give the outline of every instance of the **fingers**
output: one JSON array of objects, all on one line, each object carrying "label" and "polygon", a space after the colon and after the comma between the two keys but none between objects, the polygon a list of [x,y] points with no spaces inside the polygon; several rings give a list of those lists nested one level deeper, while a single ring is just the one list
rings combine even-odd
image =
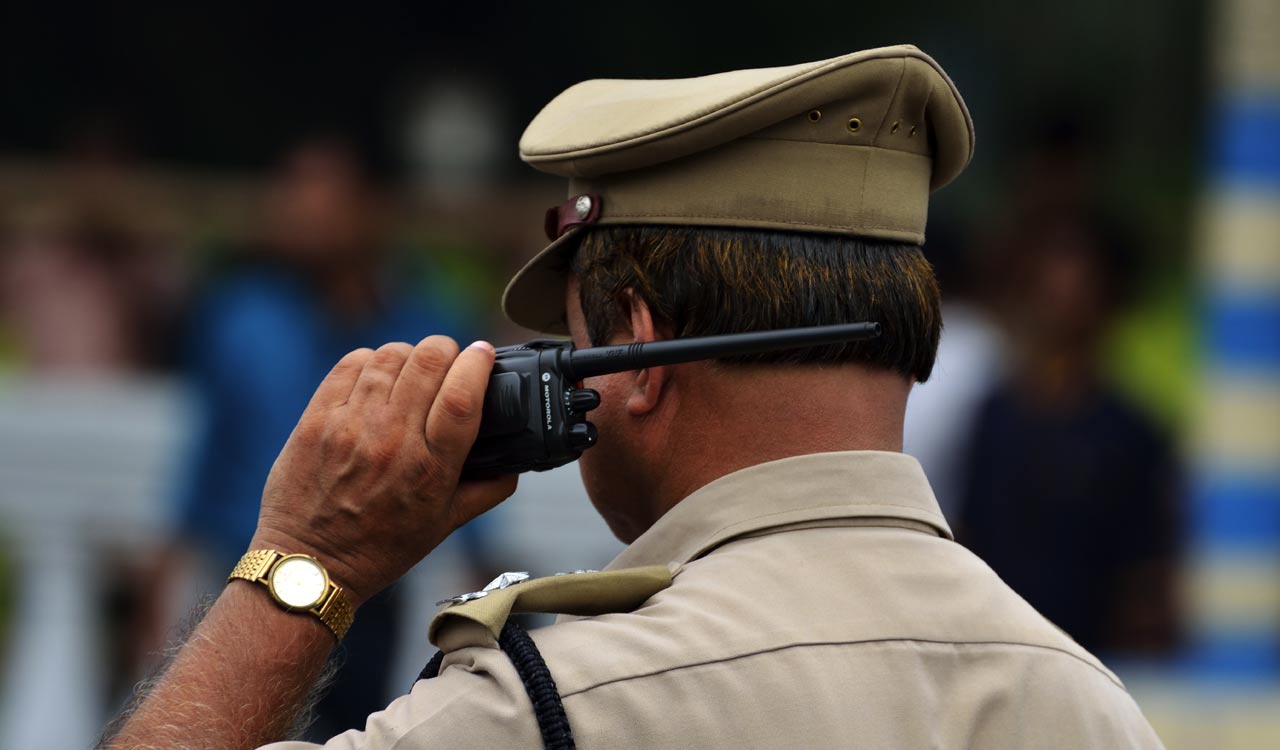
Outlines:
[{"label": "fingers", "polygon": [[355,405],[385,405],[388,401],[395,383],[413,348],[406,343],[394,342],[379,347],[367,360],[351,392],[348,404]]},{"label": "fingers", "polygon": [[353,351],[344,356],[332,369],[317,388],[308,406],[308,411],[318,408],[325,409],[341,406],[347,402],[358,379],[365,365],[374,354],[372,349],[362,348]]},{"label": "fingers", "polygon": [[431,336],[424,339],[414,347],[401,371],[390,396],[390,403],[393,409],[404,417],[414,430],[422,429],[428,413],[446,375],[459,353],[458,344],[447,336]]},{"label": "fingers", "polygon": [[[312,402],[327,408],[347,404],[382,419],[403,420],[415,430],[422,429],[431,463],[455,473],[459,471],[478,431],[485,393],[495,354],[492,345],[479,341],[459,354],[457,344],[446,336],[431,336],[414,347],[401,343],[389,343],[374,351],[363,348],[344,357],[320,386]],[[372,411],[363,407],[380,407]]]},{"label": "fingers", "polygon": [[427,416],[425,434],[428,451],[436,464],[456,470],[460,468],[476,437],[479,427],[484,397],[495,356],[492,346],[485,342],[475,342],[457,357],[441,385]]}]

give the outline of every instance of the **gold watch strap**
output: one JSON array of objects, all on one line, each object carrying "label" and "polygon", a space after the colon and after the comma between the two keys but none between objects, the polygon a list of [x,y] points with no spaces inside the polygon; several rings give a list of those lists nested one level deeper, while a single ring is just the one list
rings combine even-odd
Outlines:
[{"label": "gold watch strap", "polygon": [[345,592],[341,587],[331,583],[331,593],[317,610],[312,610],[340,641],[352,624],[354,619],[354,608]]},{"label": "gold watch strap", "polygon": [[[343,588],[330,581],[329,590],[320,604],[304,611],[321,620],[339,641],[343,638],[353,622],[355,609]],[[233,568],[226,581],[241,579],[267,586],[269,574],[276,563],[286,555],[275,550],[251,550],[245,553]]]},{"label": "gold watch strap", "polygon": [[228,577],[227,582],[237,578],[255,582],[266,582],[266,577],[272,566],[283,555],[275,550],[264,549],[262,550],[251,550],[245,553],[234,567]]}]

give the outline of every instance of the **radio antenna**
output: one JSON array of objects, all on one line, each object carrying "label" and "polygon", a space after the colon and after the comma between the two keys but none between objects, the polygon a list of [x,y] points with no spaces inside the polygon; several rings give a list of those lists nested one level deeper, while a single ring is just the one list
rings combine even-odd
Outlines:
[{"label": "radio antenna", "polygon": [[880,336],[881,326],[875,321],[711,336],[597,347],[569,351],[562,359],[562,368],[568,380],[575,381],[594,376],[708,359],[781,350],[803,348],[874,338]]}]

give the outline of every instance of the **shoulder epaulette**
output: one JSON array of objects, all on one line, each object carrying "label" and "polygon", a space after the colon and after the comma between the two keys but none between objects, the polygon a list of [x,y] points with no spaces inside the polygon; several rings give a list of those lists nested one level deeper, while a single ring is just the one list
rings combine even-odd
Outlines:
[{"label": "shoulder epaulette", "polygon": [[653,595],[671,585],[673,573],[665,566],[644,567],[601,572],[587,571],[530,579],[524,574],[502,574],[483,591],[457,596],[443,602],[444,606],[432,621],[428,633],[430,641],[442,650],[450,651],[469,645],[495,646],[510,615],[520,613],[546,613],[591,616],[634,610]]}]

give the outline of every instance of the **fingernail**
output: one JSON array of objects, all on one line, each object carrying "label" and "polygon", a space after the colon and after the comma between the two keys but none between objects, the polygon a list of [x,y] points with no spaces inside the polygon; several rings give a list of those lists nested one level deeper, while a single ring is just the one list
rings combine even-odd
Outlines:
[{"label": "fingernail", "polygon": [[470,344],[468,348],[476,348],[485,349],[490,352],[494,352],[494,348],[492,344],[486,341],[480,340],[481,341],[476,341]]}]

